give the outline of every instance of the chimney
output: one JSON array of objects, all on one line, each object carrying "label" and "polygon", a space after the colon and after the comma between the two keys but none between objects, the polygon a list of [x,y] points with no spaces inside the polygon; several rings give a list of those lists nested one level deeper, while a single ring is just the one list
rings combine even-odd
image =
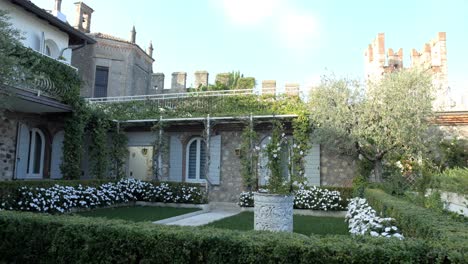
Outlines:
[{"label": "chimney", "polygon": [[91,16],[94,11],[94,10],[82,2],[77,2],[75,3],[76,9],[76,15],[75,19],[74,28],[85,33],[90,33],[91,20]]},{"label": "chimney", "polygon": [[54,10],[57,11],[61,12],[61,6],[62,0],[55,0]]},{"label": "chimney", "polygon": [[195,77],[195,83],[193,88],[199,88],[202,86],[207,86],[208,84],[209,73],[206,71],[197,71],[194,73]]},{"label": "chimney", "polygon": [[154,50],[153,48],[152,41],[150,41],[149,46],[147,50],[147,53],[152,59],[153,55],[153,50]]},{"label": "chimney", "polygon": [[297,83],[286,83],[285,86],[285,94],[291,96],[295,96],[299,95],[299,93],[300,85]]},{"label": "chimney", "polygon": [[131,31],[130,40],[131,43],[136,43],[136,32],[135,27],[134,25]]},{"label": "chimney", "polygon": [[173,91],[174,92],[186,92],[186,79],[187,75],[186,72],[176,72],[172,73],[172,79],[171,88]]}]

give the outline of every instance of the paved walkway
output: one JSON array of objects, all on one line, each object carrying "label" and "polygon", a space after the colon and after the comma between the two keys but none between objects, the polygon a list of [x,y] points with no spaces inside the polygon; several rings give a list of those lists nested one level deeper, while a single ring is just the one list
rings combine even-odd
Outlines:
[{"label": "paved walkway", "polygon": [[219,206],[207,211],[199,211],[187,214],[181,215],[166,219],[154,222],[152,223],[159,224],[173,225],[186,226],[198,226],[205,225],[212,222],[241,213],[241,208],[235,208],[227,206]]}]

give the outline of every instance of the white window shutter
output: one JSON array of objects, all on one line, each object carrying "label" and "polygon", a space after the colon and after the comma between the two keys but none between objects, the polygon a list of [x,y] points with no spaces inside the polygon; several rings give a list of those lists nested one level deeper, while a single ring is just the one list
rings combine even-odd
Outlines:
[{"label": "white window shutter", "polygon": [[311,150],[310,148],[305,158],[305,162],[304,166],[305,170],[305,175],[309,186],[320,186],[320,145],[318,144],[313,144]]},{"label": "white window shutter", "polygon": [[182,144],[178,137],[176,136],[170,136],[170,147],[169,154],[170,162],[169,160],[170,165],[169,172],[169,181],[181,182],[182,180],[182,163],[183,158],[182,151]]},{"label": "white window shutter", "polygon": [[64,135],[64,131],[58,131],[53,138],[52,146],[51,165],[51,178],[54,179],[58,179],[62,178],[62,174],[60,168],[63,158],[63,147]]},{"label": "white window shutter", "polygon": [[27,125],[23,124],[20,124],[18,134],[17,150],[16,177],[18,179],[25,179],[27,176],[28,161],[30,141],[30,130]]},{"label": "white window shutter", "polygon": [[221,137],[222,136],[219,135],[211,137],[210,142],[210,161],[208,173],[208,177],[211,184],[215,185],[219,185],[220,183],[220,174],[221,152]]}]

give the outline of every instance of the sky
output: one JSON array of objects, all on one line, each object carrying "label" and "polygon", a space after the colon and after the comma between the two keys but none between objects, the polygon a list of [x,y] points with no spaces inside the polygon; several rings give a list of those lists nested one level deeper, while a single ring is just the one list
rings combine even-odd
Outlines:
[{"label": "sky", "polygon": [[[171,72],[186,71],[188,76],[187,85],[193,84],[193,73],[198,70],[207,70],[210,74],[210,83],[214,81],[216,74],[222,72],[239,71],[245,75],[255,77],[259,87],[262,80],[277,80],[277,87],[283,87],[286,82],[298,83],[304,88],[318,83],[322,75],[332,74],[353,78],[364,79],[364,51],[379,32],[385,32],[385,48],[403,49],[406,66],[410,64],[409,54],[412,48],[419,50],[441,31],[447,32],[448,74],[450,87],[457,92],[468,90],[467,50],[468,46],[468,0],[440,0],[346,1],[330,0],[324,1],[300,0],[83,0],[93,9],[91,31],[105,33],[129,40],[131,27],[135,26],[137,32],[136,43],[145,50],[151,40],[154,47],[153,72],[163,72],[166,77],[166,87],[170,87]],[[62,0],[62,11],[72,25],[75,16],[74,0]],[[49,10],[53,8],[54,0],[32,0],[36,5]]]}]

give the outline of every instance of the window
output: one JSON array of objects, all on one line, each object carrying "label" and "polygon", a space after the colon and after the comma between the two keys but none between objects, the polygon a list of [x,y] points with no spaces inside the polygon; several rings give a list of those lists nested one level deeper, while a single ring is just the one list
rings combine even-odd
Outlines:
[{"label": "window", "polygon": [[206,147],[205,143],[201,138],[197,137],[189,141],[187,145],[186,152],[186,182],[205,182],[206,160]]},{"label": "window", "polygon": [[29,148],[28,157],[27,170],[27,174],[28,178],[41,178],[43,173],[44,156],[45,144],[44,136],[42,132],[36,128],[32,128],[29,133],[29,143],[30,141]]},{"label": "window", "polygon": [[109,68],[107,67],[103,67],[98,66],[96,69],[95,82],[94,97],[107,97],[108,76]]}]

